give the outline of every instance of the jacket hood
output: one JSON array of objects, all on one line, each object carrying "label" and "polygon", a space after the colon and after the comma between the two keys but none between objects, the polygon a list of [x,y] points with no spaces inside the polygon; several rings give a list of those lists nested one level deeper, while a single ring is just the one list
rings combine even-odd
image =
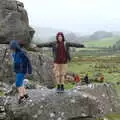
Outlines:
[{"label": "jacket hood", "polygon": [[21,50],[20,46],[17,40],[12,40],[10,43],[10,49],[12,49]]},{"label": "jacket hood", "polygon": [[61,35],[63,39],[63,43],[65,40],[65,38],[63,32],[58,32],[56,36],[57,43],[58,42],[58,38],[60,34]]}]

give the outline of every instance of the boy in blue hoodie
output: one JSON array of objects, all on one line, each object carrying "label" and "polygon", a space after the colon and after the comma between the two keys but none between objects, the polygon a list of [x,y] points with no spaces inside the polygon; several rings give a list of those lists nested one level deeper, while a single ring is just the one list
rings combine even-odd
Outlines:
[{"label": "boy in blue hoodie", "polygon": [[27,93],[26,94],[26,90],[24,86],[24,79],[27,74],[32,74],[32,67],[29,59],[26,55],[24,51],[21,49],[19,44],[18,41],[14,40],[13,39],[10,43],[10,48],[12,51],[12,55],[14,62],[14,71],[16,74],[16,86],[18,90],[19,94],[19,105],[22,101],[23,103],[23,100],[28,98],[29,97]]}]

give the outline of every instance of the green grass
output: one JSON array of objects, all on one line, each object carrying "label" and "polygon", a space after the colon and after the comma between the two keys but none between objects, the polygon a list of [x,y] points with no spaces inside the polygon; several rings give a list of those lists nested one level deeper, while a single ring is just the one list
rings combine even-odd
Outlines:
[{"label": "green grass", "polygon": [[0,91],[0,96],[4,96],[4,92]]},{"label": "green grass", "polygon": [[109,116],[108,114],[105,118],[107,119],[105,120],[120,120],[120,114],[111,114]]},{"label": "green grass", "polygon": [[[71,89],[75,87],[75,84],[71,83],[66,83],[64,87],[65,87],[66,91],[67,90]],[[57,86],[56,87],[57,89]]]},{"label": "green grass", "polygon": [[68,67],[69,67],[69,72],[74,72],[80,74],[81,72],[85,72],[86,70],[87,68],[88,70],[89,64],[82,64],[78,62],[79,63],[75,62],[77,63],[71,62],[73,63],[70,63]]},{"label": "green grass", "polygon": [[115,88],[120,99],[120,85],[118,86],[119,85],[114,85]]},{"label": "green grass", "polygon": [[[99,57],[99,56],[97,57],[93,56],[95,57],[84,56],[76,58],[75,56],[72,61],[72,62],[69,63],[68,70],[70,72],[76,73],[80,75],[85,76],[86,73],[88,73],[89,78],[93,80],[93,82],[96,77],[95,73],[102,73],[104,75],[105,81],[106,82],[108,82],[115,83],[115,84],[120,81],[120,56],[116,56],[115,54],[115,56],[111,58],[112,57],[105,56]],[[116,89],[120,97],[120,87],[118,85],[114,87],[116,88]],[[69,84],[67,88],[69,88],[69,85],[71,89],[71,87]],[[97,66],[97,67],[94,66],[98,65]]]},{"label": "green grass", "polygon": [[66,83],[68,84],[65,84],[65,89],[71,89],[75,87],[75,84],[70,83]]},{"label": "green grass", "polygon": [[109,47],[114,45],[112,44],[115,44],[120,38],[118,35],[117,37],[103,38],[105,39],[97,40],[93,40],[85,41],[84,43],[86,47]]},{"label": "green grass", "polygon": [[120,73],[109,73],[105,72],[104,75],[107,82],[110,82],[115,83],[119,81],[120,81]]}]

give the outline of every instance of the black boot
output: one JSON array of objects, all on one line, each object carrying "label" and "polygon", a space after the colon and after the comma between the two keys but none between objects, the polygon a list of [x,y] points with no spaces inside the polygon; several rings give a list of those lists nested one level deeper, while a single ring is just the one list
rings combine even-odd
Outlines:
[{"label": "black boot", "polygon": [[64,92],[64,85],[62,83],[61,88],[61,92]]},{"label": "black boot", "polygon": [[60,85],[58,83],[57,88],[57,92],[60,92]]},{"label": "black boot", "polygon": [[25,99],[29,99],[29,95],[27,94],[25,94],[24,97]]},{"label": "black boot", "polygon": [[24,99],[24,96],[21,96],[18,101],[19,104],[23,103]]}]

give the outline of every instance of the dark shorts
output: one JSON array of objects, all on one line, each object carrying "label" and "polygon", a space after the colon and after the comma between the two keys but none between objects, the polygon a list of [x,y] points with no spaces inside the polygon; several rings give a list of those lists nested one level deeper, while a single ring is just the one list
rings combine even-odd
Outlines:
[{"label": "dark shorts", "polygon": [[20,87],[24,86],[24,80],[25,74],[21,73],[17,73],[16,76],[16,87]]}]

